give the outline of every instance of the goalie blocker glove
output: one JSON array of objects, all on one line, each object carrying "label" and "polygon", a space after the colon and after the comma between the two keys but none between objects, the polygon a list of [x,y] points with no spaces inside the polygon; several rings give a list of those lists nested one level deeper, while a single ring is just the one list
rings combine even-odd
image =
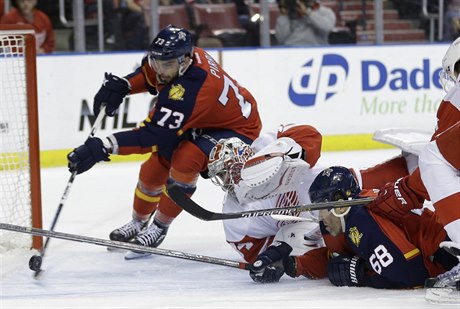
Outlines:
[{"label": "goalie blocker glove", "polygon": [[366,286],[365,273],[365,261],[357,256],[352,257],[340,255],[335,257],[334,257],[328,262],[327,269],[328,276],[331,283],[336,286]]},{"label": "goalie blocker glove", "polygon": [[95,96],[93,104],[93,109],[94,115],[98,115],[102,104],[106,104],[106,108],[105,112],[107,116],[113,116],[123,101],[124,97],[131,91],[131,86],[127,79],[118,77],[109,73],[105,73],[105,79],[101,87]]},{"label": "goalie blocker glove", "polygon": [[284,273],[285,270],[284,266],[284,262],[289,261],[289,255],[293,249],[288,243],[275,241],[272,245],[269,246],[267,250],[263,252],[259,255],[254,263],[249,266],[250,273],[250,277],[256,282],[263,283],[267,283],[278,282]]},{"label": "goalie blocker glove", "polygon": [[98,138],[88,138],[83,145],[78,147],[68,154],[68,167],[70,172],[72,173],[75,171],[80,174],[88,170],[92,167],[98,162],[103,161],[110,161],[109,156],[109,152],[103,144],[102,140]]}]

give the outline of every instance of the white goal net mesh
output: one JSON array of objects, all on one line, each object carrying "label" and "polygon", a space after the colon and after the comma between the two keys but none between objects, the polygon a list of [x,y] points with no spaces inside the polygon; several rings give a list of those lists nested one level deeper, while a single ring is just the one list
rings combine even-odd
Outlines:
[{"label": "white goal net mesh", "polygon": [[[0,30],[0,222],[31,227],[31,208],[29,146],[27,94],[26,77],[25,35],[8,35]],[[31,248],[32,239],[30,235],[11,232],[0,230],[0,253],[17,248]]]}]

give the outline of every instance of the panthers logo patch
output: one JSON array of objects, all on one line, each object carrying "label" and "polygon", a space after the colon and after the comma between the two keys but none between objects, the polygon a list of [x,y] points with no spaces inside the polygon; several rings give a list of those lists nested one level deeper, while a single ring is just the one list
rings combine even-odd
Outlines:
[{"label": "panthers logo patch", "polygon": [[169,90],[169,94],[168,98],[172,100],[181,101],[183,100],[183,97],[185,93],[185,88],[180,84],[176,84],[178,85],[172,85],[171,89]]},{"label": "panthers logo patch", "polygon": [[362,232],[361,234],[357,228],[358,227],[353,227],[349,229],[349,233],[348,236],[353,243],[358,247],[360,243],[361,239],[363,235]]}]

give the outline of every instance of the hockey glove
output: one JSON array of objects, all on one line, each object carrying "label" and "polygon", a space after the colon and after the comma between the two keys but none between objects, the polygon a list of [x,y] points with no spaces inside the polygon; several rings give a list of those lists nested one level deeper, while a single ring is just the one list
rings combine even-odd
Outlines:
[{"label": "hockey glove", "polygon": [[284,242],[280,242],[276,241],[263,252],[259,255],[254,263],[250,265],[250,277],[256,282],[263,283],[267,283],[278,282],[284,272],[284,261],[288,259],[290,254],[292,250],[291,246]]},{"label": "hockey glove", "polygon": [[97,93],[94,98],[93,109],[94,115],[98,115],[102,104],[106,104],[106,108],[105,113],[109,116],[113,116],[123,101],[124,97],[130,92],[131,86],[126,78],[121,78],[111,74],[112,73],[105,73],[105,79],[101,87]]},{"label": "hockey glove", "polygon": [[75,171],[80,174],[88,170],[92,167],[98,162],[103,161],[110,161],[109,156],[109,152],[104,146],[102,140],[98,138],[88,138],[84,144],[75,149],[67,155],[68,161],[68,167],[70,172],[72,173]]},{"label": "hockey glove", "polygon": [[381,190],[377,198],[366,207],[373,212],[388,218],[395,223],[400,224],[404,223],[404,217],[413,209],[422,208],[424,199],[423,197],[417,195],[407,184],[408,178],[404,177],[399,179],[395,182],[387,183],[382,191]]},{"label": "hockey glove", "polygon": [[365,261],[357,256],[351,257],[340,255],[333,258],[328,262],[327,269],[329,279],[332,284],[336,286],[366,286],[365,273]]}]

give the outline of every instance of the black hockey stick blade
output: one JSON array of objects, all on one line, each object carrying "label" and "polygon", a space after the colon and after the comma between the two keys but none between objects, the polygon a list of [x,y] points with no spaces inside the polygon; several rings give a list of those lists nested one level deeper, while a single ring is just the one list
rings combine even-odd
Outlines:
[{"label": "black hockey stick blade", "polygon": [[129,250],[154,254],[177,258],[230,267],[248,270],[249,264],[242,262],[207,256],[159,248],[147,247],[131,243],[102,239],[80,235],[59,232],[15,225],[4,223],[0,223],[0,229],[39,236],[62,239],[76,242],[87,243],[106,247]]},{"label": "black hockey stick blade", "polygon": [[365,198],[350,200],[343,200],[339,201],[309,204],[277,208],[273,208],[256,210],[230,213],[216,213],[205,209],[196,203],[185,194],[180,187],[176,186],[174,183],[169,185],[167,190],[170,198],[180,207],[192,215],[202,220],[206,221],[225,220],[229,219],[246,218],[276,215],[292,215],[296,213],[314,210],[328,209],[345,207],[366,205],[374,200],[374,198]]}]

